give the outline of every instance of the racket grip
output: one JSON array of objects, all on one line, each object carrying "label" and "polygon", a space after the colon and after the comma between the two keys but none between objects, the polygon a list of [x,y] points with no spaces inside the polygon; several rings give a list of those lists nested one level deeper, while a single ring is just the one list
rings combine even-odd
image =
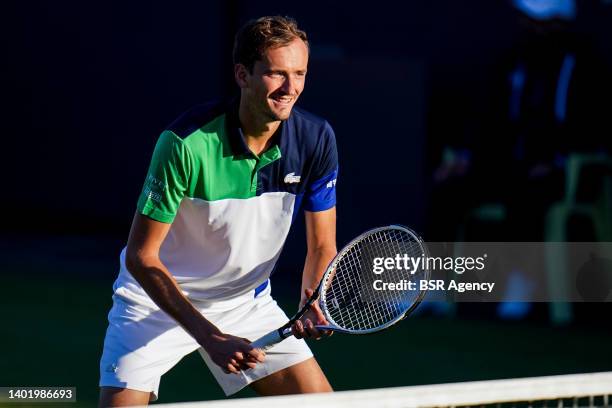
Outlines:
[{"label": "racket grip", "polygon": [[282,335],[285,333],[280,330],[274,330],[260,338],[251,343],[252,348],[258,348],[266,351],[276,344],[279,343],[291,335],[290,328],[287,335]]}]

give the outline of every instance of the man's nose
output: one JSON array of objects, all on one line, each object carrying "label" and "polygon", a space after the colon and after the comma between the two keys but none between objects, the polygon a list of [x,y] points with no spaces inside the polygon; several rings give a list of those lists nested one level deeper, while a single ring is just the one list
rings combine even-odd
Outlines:
[{"label": "man's nose", "polygon": [[285,93],[290,95],[294,95],[296,92],[296,80],[291,76],[287,76],[284,81],[282,87],[281,85],[281,90]]}]

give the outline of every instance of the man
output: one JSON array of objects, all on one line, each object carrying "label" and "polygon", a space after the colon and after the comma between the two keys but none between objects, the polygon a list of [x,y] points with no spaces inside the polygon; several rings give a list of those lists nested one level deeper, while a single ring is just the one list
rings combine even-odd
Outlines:
[{"label": "man", "polygon": [[144,404],[156,399],[161,376],[187,354],[197,349],[227,396],[249,384],[260,395],[331,391],[331,387],[302,337],[318,338],[328,334],[317,330],[313,325],[326,323],[323,314],[315,308],[293,326],[295,336],[271,348],[267,354],[250,346],[252,341],[289,320],[270,296],[269,276],[279,255],[293,219],[302,206],[305,211],[308,250],[302,277],[302,304],[306,301],[335,252],[335,182],[337,174],[337,155],[333,131],[327,122],[293,106],[304,88],[308,59],[307,36],[292,19],[280,17],[264,17],[246,24],[237,34],[234,46],[235,79],[241,90],[239,102],[200,106],[183,115],[160,136],[137,208],[127,245],[121,255],[121,270],[114,287],[113,303],[100,366],[101,406]]}]

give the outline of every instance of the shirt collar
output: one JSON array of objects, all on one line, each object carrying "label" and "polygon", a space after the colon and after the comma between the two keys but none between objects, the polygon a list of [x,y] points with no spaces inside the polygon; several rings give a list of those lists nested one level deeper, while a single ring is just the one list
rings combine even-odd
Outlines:
[{"label": "shirt collar", "polygon": [[239,100],[235,97],[228,105],[226,116],[226,129],[231,149],[234,155],[249,154],[251,153],[245,140],[240,124],[238,112],[239,106]]}]

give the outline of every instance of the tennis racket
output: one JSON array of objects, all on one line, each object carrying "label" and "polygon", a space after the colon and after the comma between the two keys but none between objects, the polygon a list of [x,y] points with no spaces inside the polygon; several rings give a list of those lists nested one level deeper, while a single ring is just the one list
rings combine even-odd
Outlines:
[{"label": "tennis racket", "polygon": [[[423,299],[427,285],[421,286],[420,280],[430,280],[430,271],[425,260],[428,256],[427,248],[422,240],[410,229],[397,225],[391,225],[370,230],[355,238],[338,253],[328,266],[316,290],[307,302],[285,325],[265,335],[252,343],[252,347],[266,350],[292,335],[291,327],[312,305],[318,298],[319,306],[329,324],[316,328],[351,334],[367,334],[383,330],[395,324],[411,313]],[[395,261],[392,268],[384,268],[380,260],[391,258]],[[422,259],[417,263],[403,261],[408,258]],[[387,266],[391,266],[392,261],[387,261]]]}]

